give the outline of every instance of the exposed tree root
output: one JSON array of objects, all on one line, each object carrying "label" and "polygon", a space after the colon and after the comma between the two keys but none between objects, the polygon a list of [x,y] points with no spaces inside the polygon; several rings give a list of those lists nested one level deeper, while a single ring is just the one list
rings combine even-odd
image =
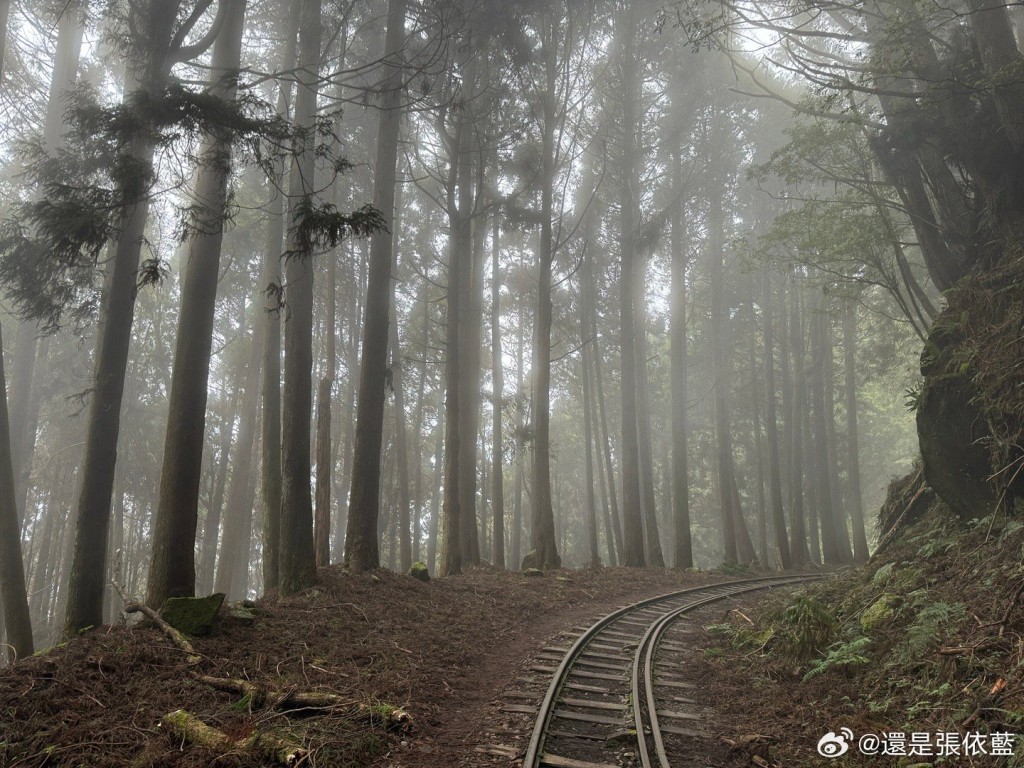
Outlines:
[{"label": "exposed tree root", "polygon": [[[202,661],[202,657],[196,653],[192,645],[184,635],[164,621],[158,612],[141,603],[130,601],[125,599],[124,612],[128,614],[141,613],[154,622],[175,645],[186,654],[188,665],[195,665]],[[126,598],[118,584],[114,582],[115,587],[123,599]]]},{"label": "exposed tree root", "polygon": [[307,750],[302,746],[266,733],[256,733],[244,739],[234,740],[218,729],[203,723],[200,719],[186,711],[179,709],[164,716],[161,720],[161,726],[177,738],[211,751],[223,754],[231,752],[254,752],[283,766],[294,766],[307,755]]},{"label": "exposed tree root", "polygon": [[272,690],[245,680],[202,675],[193,671],[190,675],[198,681],[219,690],[249,697],[250,706],[257,708],[266,706],[277,709],[293,710],[298,709],[340,709],[349,717],[372,722],[388,728],[396,727],[407,729],[411,724],[411,716],[404,710],[385,704],[368,704],[351,700],[329,692]]}]

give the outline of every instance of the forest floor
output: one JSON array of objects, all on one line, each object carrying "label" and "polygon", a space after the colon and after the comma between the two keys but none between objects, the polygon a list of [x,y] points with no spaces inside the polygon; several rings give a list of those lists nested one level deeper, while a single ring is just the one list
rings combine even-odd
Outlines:
[{"label": "forest floor", "polygon": [[[333,567],[322,572],[319,586],[288,599],[259,601],[251,626],[225,616],[210,636],[192,640],[200,660],[193,666],[159,629],[143,625],[102,627],[0,672],[0,765],[12,768],[133,766],[140,768],[273,765],[248,749],[234,747],[256,732],[309,749],[305,765],[338,768],[365,766],[456,766],[473,752],[497,694],[514,678],[520,665],[552,634],[641,598],[722,579],[712,574],[614,569],[551,572],[541,578],[477,568],[457,578],[431,580],[429,584],[385,571],[355,577]],[[215,690],[194,678],[193,671],[212,677],[241,679],[277,691],[330,691],[352,704],[328,712],[282,711],[270,703],[259,708],[250,698]],[[215,750],[185,744],[159,726],[162,717],[182,708],[228,737]],[[387,730],[365,719],[368,712],[385,717],[395,706],[410,713],[409,728]]]},{"label": "forest floor", "polygon": [[[733,577],[713,573],[618,569],[556,571],[537,578],[486,569],[424,583],[386,571],[354,576],[330,567],[317,587],[282,601],[270,597],[257,603],[252,625],[224,617],[212,635],[192,641],[199,658],[192,665],[159,629],[144,624],[96,629],[0,672],[0,766],[7,768],[81,767],[186,768],[251,768],[274,764],[240,743],[257,732],[309,750],[302,765],[331,768],[513,768],[533,724],[529,713],[509,713],[508,696],[540,650],[557,642],[558,635],[637,599]],[[939,507],[911,526],[867,566],[847,569],[819,584],[740,598],[694,615],[690,653],[677,673],[699,689],[704,731],[689,765],[719,768],[889,765],[1022,766],[1024,719],[1024,525],[1013,519],[960,522]],[[940,734],[977,734],[990,750],[996,733],[1014,734],[1014,755],[861,755],[855,742],[843,757],[827,761],[815,749],[821,736],[844,729],[885,738],[929,733],[933,751]],[[291,710],[217,690],[194,678],[197,672],[210,677],[242,679],[275,691],[330,691],[346,703],[329,711]],[[159,726],[162,717],[182,708],[225,735],[214,750],[184,743]],[[406,728],[381,726],[395,707],[411,715]],[[482,747],[509,744],[509,754],[484,753]],[[628,749],[611,760],[631,766]],[[730,748],[730,743],[751,743],[751,749]]]}]

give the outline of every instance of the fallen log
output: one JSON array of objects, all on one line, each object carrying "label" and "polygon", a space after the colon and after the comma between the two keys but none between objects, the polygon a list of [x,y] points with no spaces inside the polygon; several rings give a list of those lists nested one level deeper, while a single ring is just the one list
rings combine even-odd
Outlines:
[{"label": "fallen log", "polygon": [[198,681],[216,689],[249,698],[250,706],[257,708],[268,706],[275,709],[340,709],[350,718],[365,720],[390,728],[397,727],[405,730],[411,726],[412,718],[405,710],[383,703],[371,704],[355,701],[330,692],[269,689],[246,680],[202,675],[192,670],[191,676]]},{"label": "fallen log", "polygon": [[214,752],[225,754],[233,752],[253,752],[280,765],[290,768],[306,757],[307,751],[304,747],[273,735],[259,732],[243,739],[235,740],[220,730],[204,723],[197,717],[186,711],[179,709],[164,716],[161,720],[161,725],[167,732],[184,741]]}]

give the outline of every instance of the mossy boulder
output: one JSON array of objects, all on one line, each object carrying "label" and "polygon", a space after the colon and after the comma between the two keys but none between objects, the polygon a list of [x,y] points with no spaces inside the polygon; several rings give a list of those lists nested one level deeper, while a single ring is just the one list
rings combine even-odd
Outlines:
[{"label": "mossy boulder", "polygon": [[1010,247],[992,267],[967,277],[945,293],[946,307],[935,319],[922,356],[923,387],[917,402],[917,423],[927,482],[961,519],[984,518],[993,512],[1000,497],[1012,498],[1024,495],[1024,476],[1005,471],[1021,458],[1024,441],[1024,395],[1020,383],[1020,362],[1024,357],[1024,336],[1019,332],[1024,325],[1024,247]]},{"label": "mossy boulder", "polygon": [[530,577],[541,577],[545,574],[543,571],[537,568],[524,568],[521,572],[523,576]]},{"label": "mossy boulder", "polygon": [[172,627],[185,634],[198,636],[207,635],[211,632],[216,619],[225,599],[225,593],[215,593],[209,596],[200,598],[188,597],[169,598],[164,604],[160,611],[162,618]]},{"label": "mossy boulder", "polygon": [[246,626],[250,626],[255,622],[256,616],[254,612],[240,603],[231,607],[228,614],[232,619]]},{"label": "mossy boulder", "polygon": [[989,452],[984,443],[988,433],[978,408],[971,403],[972,391],[967,382],[953,377],[926,382],[917,412],[917,423],[920,446],[924,462],[924,476],[928,483],[961,519],[983,518],[992,513],[997,497],[987,479],[993,473]]},{"label": "mossy boulder", "polygon": [[894,607],[898,599],[896,595],[885,593],[872,603],[863,613],[860,620],[861,628],[866,632],[871,630],[883,622],[889,620],[894,614]]},{"label": "mossy boulder", "polygon": [[421,561],[413,563],[408,573],[409,576],[423,582],[428,582],[430,579],[429,571],[425,563]]},{"label": "mossy boulder", "polygon": [[971,376],[972,366],[962,359],[969,344],[969,334],[967,324],[961,315],[947,309],[936,321],[928,337],[921,361],[921,371],[925,378],[917,406],[916,419],[925,477],[928,483],[959,517],[966,519],[986,517],[992,510],[997,499],[987,479],[992,473],[990,452],[985,443],[990,431],[976,402],[977,387]]}]

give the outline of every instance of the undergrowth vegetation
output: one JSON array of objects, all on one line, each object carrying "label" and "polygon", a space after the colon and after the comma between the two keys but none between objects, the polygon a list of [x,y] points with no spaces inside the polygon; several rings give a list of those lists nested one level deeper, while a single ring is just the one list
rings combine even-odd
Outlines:
[{"label": "undergrowth vegetation", "polygon": [[[847,726],[856,733],[1024,733],[1024,522],[1001,515],[963,523],[939,502],[865,566],[836,574],[797,593],[787,592],[763,601],[756,612],[731,612],[725,621],[707,628],[719,641],[709,655],[755,679],[765,728],[782,726],[771,722],[779,698],[803,715],[802,731],[781,740],[779,758],[784,765],[820,765],[815,745],[822,734]],[[916,757],[943,765],[1024,765],[1024,744],[1018,736],[1014,757]],[[866,757],[854,749],[831,765],[914,765],[916,758]]]}]

